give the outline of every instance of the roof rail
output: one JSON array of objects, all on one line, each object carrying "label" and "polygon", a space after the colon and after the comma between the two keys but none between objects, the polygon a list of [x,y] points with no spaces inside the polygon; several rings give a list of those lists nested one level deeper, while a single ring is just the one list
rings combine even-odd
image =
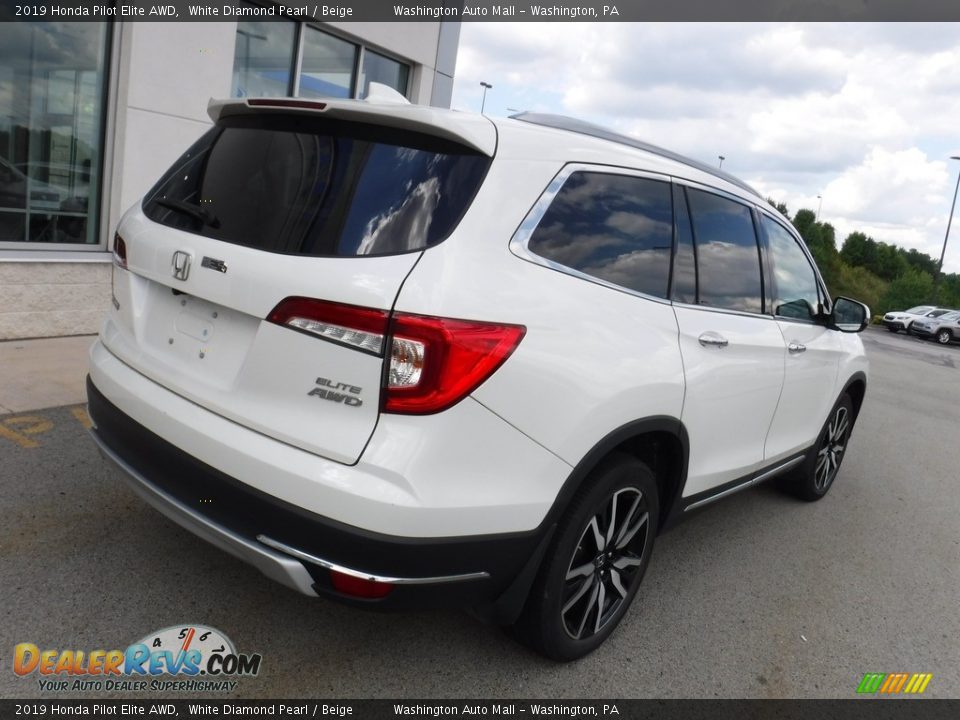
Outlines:
[{"label": "roof rail", "polygon": [[649,152],[684,164],[724,180],[750,193],[763,200],[763,196],[755,189],[740,179],[719,169],[663,148],[582,120],[561,115],[542,113],[523,112],[510,116],[512,119],[552,128],[564,130],[613,142]]}]

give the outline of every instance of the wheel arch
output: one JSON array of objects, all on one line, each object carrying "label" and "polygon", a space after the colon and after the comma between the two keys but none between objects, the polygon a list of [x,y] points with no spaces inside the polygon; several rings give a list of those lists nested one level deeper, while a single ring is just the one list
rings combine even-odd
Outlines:
[{"label": "wheel arch", "polygon": [[587,482],[592,471],[606,458],[613,453],[624,453],[636,458],[647,464],[656,477],[659,492],[660,512],[658,527],[662,530],[681,494],[686,477],[689,454],[689,437],[680,419],[668,416],[654,416],[628,422],[605,435],[583,456],[566,479],[544,522],[552,525],[560,519],[576,492]]},{"label": "wheel arch", "polygon": [[686,478],[689,453],[689,438],[680,419],[668,416],[654,416],[628,422],[605,435],[584,455],[567,477],[550,509],[538,529],[542,537],[540,544],[524,568],[511,585],[494,603],[492,609],[479,609],[481,615],[501,624],[512,624],[520,614],[534,580],[538,574],[558,523],[579,489],[587,482],[591,473],[602,461],[613,453],[624,452],[650,465],[657,481],[660,505],[658,528],[660,532],[673,525],[680,514],[677,510]]},{"label": "wheel arch", "polygon": [[851,398],[854,416],[854,425],[859,415],[865,396],[867,381],[866,374],[861,371],[856,371],[845,383],[842,390],[838,395],[838,400],[841,394],[848,394]]}]

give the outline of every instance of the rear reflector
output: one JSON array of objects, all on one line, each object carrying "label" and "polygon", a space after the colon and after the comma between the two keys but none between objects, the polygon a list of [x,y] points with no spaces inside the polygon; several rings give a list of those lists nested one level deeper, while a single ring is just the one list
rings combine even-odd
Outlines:
[{"label": "rear reflector", "polygon": [[289,327],[358,349],[380,355],[383,351],[388,314],[384,311],[302,297],[290,297],[282,301],[267,317],[268,321]]},{"label": "rear reflector", "polygon": [[345,595],[367,599],[380,599],[389,594],[393,588],[391,584],[355,577],[331,569],[330,576],[334,589]]}]

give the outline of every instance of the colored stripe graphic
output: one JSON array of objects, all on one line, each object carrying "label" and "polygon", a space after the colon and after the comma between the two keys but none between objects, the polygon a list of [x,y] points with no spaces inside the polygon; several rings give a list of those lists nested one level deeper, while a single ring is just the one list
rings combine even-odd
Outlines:
[{"label": "colored stripe graphic", "polygon": [[908,694],[922,694],[926,689],[932,678],[932,673],[866,673],[857,688],[856,692],[862,694],[886,694],[890,695],[903,693]]},{"label": "colored stripe graphic", "polygon": [[857,689],[857,693],[873,694],[877,692],[886,676],[884,673],[866,673]]}]

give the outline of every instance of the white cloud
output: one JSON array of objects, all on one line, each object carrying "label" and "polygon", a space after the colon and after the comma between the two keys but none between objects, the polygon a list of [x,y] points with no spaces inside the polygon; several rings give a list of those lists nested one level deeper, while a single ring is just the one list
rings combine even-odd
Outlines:
[{"label": "white cloud", "polygon": [[[960,150],[955,123],[960,115],[960,24],[842,24],[464,23],[453,106],[478,110],[481,79],[495,85],[487,98],[487,112],[504,115],[507,107],[569,114],[613,127],[712,164],[721,153],[727,158],[723,167],[790,206],[817,208],[817,194],[824,196],[822,219],[834,223],[840,240],[853,229],[938,256],[959,164],[948,167],[944,159]],[[960,272],[960,237],[948,250],[945,268]]]}]

